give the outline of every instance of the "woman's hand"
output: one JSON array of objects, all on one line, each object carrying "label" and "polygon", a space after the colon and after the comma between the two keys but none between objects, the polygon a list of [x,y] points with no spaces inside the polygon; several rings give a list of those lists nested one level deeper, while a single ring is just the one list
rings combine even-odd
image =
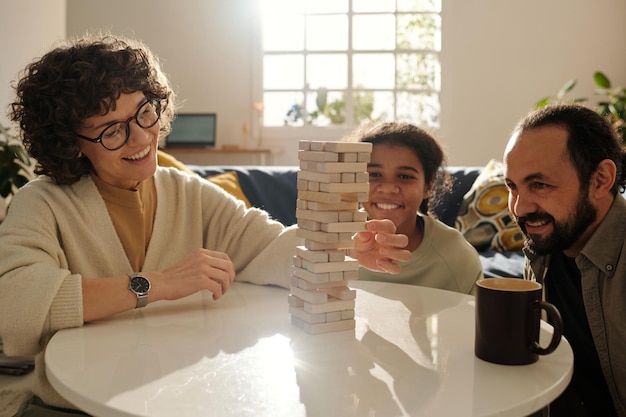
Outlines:
[{"label": "woman's hand", "polygon": [[[197,249],[176,264],[161,271],[150,272],[145,274],[153,282],[154,296],[155,300],[162,299],[173,300],[181,298],[202,290],[208,290],[212,292],[214,301],[218,299],[227,292],[235,278],[235,268],[228,255],[224,253],[203,249]],[[151,291],[150,301],[154,300]]]},{"label": "woman's hand", "polygon": [[[217,300],[230,288],[235,276],[235,267],[227,254],[204,249],[198,249],[192,252],[179,262],[161,271],[141,272],[151,281],[151,288],[149,294],[149,303],[160,300],[174,300],[182,298],[202,290],[210,290],[213,294],[213,299]],[[124,275],[102,279],[95,279],[83,278],[82,284],[83,292],[83,320],[87,322],[103,318],[135,308],[137,300],[135,295],[128,289],[129,276]]]},{"label": "woman's hand", "polygon": [[396,228],[392,221],[387,219],[381,220],[370,220],[366,222],[366,231],[357,232],[353,238],[355,247],[348,252],[349,256],[357,259],[362,266],[373,271],[384,272],[392,274],[397,274],[401,271],[401,267],[397,262],[407,262],[411,256],[411,252],[403,248],[407,246],[409,241],[407,235],[395,234]]}]

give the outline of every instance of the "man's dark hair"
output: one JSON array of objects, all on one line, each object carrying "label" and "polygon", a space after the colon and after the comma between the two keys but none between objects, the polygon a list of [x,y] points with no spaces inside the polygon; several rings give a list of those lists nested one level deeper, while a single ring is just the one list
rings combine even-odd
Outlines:
[{"label": "man's dark hair", "polygon": [[530,113],[518,123],[514,130],[521,133],[529,130],[547,126],[560,126],[568,132],[567,148],[571,162],[577,171],[581,188],[587,189],[593,174],[602,160],[608,159],[613,161],[616,166],[616,180],[612,188],[613,195],[624,191],[626,186],[625,169],[625,156],[624,147],[616,131],[611,124],[609,120],[589,108],[579,104],[557,104],[550,105]]}]

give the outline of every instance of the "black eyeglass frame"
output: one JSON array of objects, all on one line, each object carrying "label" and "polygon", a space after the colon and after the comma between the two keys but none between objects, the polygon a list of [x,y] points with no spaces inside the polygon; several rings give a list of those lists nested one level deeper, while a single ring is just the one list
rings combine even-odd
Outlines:
[{"label": "black eyeglass frame", "polygon": [[[150,99],[147,100],[139,106],[135,115],[129,118],[125,121],[113,122],[104,128],[98,137],[92,138],[76,133],[76,136],[82,139],[95,143],[99,143],[106,149],[110,151],[114,151],[119,149],[127,143],[130,136],[130,122],[135,121],[140,128],[147,129],[152,127],[159,122],[161,115],[161,100],[157,99]],[[109,148],[102,142],[102,137],[109,128],[120,123],[125,124],[126,134],[125,140],[118,146],[114,148]],[[154,105],[157,116],[156,120],[151,124],[147,126],[143,126],[138,119],[141,109],[150,103]]]}]

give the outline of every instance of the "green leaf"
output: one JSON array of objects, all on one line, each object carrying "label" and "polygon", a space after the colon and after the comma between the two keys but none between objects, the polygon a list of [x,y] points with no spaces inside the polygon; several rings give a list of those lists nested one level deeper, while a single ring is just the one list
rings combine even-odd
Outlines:
[{"label": "green leaf", "polygon": [[561,88],[557,94],[557,98],[560,100],[569,92],[575,87],[577,83],[577,79],[571,79]]},{"label": "green leaf", "polygon": [[542,99],[535,104],[535,108],[537,109],[545,107],[550,101],[550,97],[546,97]]},{"label": "green leaf", "polygon": [[604,73],[598,71],[593,74],[594,81],[599,87],[607,89],[611,88],[611,83]]}]

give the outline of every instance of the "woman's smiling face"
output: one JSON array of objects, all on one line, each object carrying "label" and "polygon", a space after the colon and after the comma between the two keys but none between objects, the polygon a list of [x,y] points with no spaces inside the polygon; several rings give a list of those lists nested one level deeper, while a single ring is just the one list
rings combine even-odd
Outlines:
[{"label": "woman's smiling face", "polygon": [[[154,175],[157,165],[157,153],[160,123],[158,122],[152,127],[144,129],[133,120],[129,124],[130,134],[128,140],[121,148],[113,151],[107,150],[99,143],[94,143],[84,140],[80,140],[80,146],[83,153],[90,161],[97,176],[103,181],[118,188],[129,189],[135,189],[139,183]],[[124,122],[136,115],[139,108],[147,101],[142,91],[129,94],[122,94],[116,102],[115,109],[103,115],[98,115],[87,118],[77,133],[88,137],[95,138],[108,126],[116,122]]]},{"label": "woman's smiling face", "polygon": [[398,233],[412,235],[416,226],[416,215],[423,200],[429,197],[432,184],[426,184],[422,163],[412,149],[401,145],[377,144],[373,148],[370,162],[368,166],[370,187],[369,194],[369,201],[363,204],[370,219],[391,219],[396,226]]}]

